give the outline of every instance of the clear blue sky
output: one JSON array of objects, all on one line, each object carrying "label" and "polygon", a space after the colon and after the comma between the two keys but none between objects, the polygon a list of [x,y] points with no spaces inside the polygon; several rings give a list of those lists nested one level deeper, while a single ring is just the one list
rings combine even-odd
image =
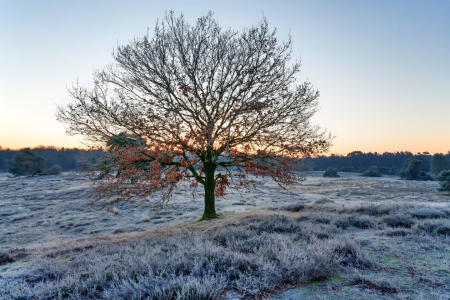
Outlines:
[{"label": "clear blue sky", "polygon": [[320,110],[312,121],[336,135],[331,152],[345,154],[353,150],[370,151],[412,151],[447,152],[450,148],[450,0],[418,1],[409,0],[289,1],[115,1],[84,0],[74,1],[0,0],[0,146],[13,148],[42,145],[73,147],[80,145],[81,137],[67,137],[63,125],[55,120],[56,105],[71,101],[66,89],[78,79],[81,84],[92,86],[92,72],[113,61],[110,53],[117,44],[124,44],[135,37],[142,37],[149,27],[152,32],[157,18],[161,18],[167,10],[173,9],[178,14],[182,12],[190,22],[211,10],[215,12],[215,17],[224,28],[241,29],[256,24],[265,15],[271,26],[277,27],[280,39],[285,39],[290,31],[294,41],[292,57],[302,61],[302,71],[297,78],[301,81],[308,80],[321,92]]}]

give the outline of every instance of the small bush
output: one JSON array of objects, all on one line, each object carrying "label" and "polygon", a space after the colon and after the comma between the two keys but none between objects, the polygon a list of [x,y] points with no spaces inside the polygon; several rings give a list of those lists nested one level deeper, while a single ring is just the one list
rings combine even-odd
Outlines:
[{"label": "small bush", "polygon": [[316,205],[322,205],[336,203],[332,200],[328,199],[321,199],[317,200],[313,203]]},{"label": "small bush", "polygon": [[302,231],[300,225],[293,219],[285,216],[273,215],[261,222],[248,224],[248,229],[255,230],[259,235],[263,232],[272,233],[292,233],[301,234]]},{"label": "small bush", "polygon": [[343,239],[338,243],[337,242],[334,251],[337,254],[343,257],[342,264],[346,266],[350,266],[363,269],[376,268],[379,266],[373,259],[368,257],[360,251],[360,247],[356,243],[346,240],[348,239]]},{"label": "small bush", "polygon": [[394,230],[386,232],[385,235],[391,237],[406,236],[411,234],[411,231],[409,230],[397,229],[399,230]]},{"label": "small bush", "polygon": [[439,185],[440,185],[439,191],[443,191],[443,192],[447,191],[450,192],[450,170],[444,170],[443,172],[442,170],[436,178],[437,181],[439,181]]},{"label": "small bush", "polygon": [[303,203],[299,202],[297,203],[296,203],[283,207],[282,210],[294,212],[298,212],[304,209],[307,206]]},{"label": "small bush", "polygon": [[419,219],[436,219],[443,218],[447,217],[447,213],[444,211],[436,208],[428,207],[424,206],[426,207],[416,207],[405,211],[413,217]]},{"label": "small bush", "polygon": [[399,171],[394,168],[384,167],[379,167],[379,170],[382,174],[387,175],[396,175],[398,172]]},{"label": "small bush", "polygon": [[335,226],[339,228],[346,229],[350,227],[355,227],[361,229],[366,229],[375,227],[375,225],[370,219],[366,218],[359,218],[351,216],[345,218],[339,219],[334,222]]},{"label": "small bush", "polygon": [[4,265],[5,264],[14,262],[14,261],[7,253],[1,252],[0,253],[0,265]]},{"label": "small bush", "polygon": [[422,232],[425,233],[432,235],[443,235],[445,236],[450,235],[450,220],[446,219],[442,219],[444,220],[433,220],[423,221],[417,224],[415,228],[415,232],[418,233]]},{"label": "small bush", "polygon": [[362,176],[369,177],[381,177],[382,175],[377,166],[372,166],[370,167],[362,173]]},{"label": "small bush", "polygon": [[372,205],[364,205],[353,210],[356,212],[362,214],[374,216],[380,216],[392,214],[394,212],[399,209],[398,205],[376,205],[370,204]]},{"label": "small bush", "polygon": [[394,227],[400,227],[411,228],[414,224],[415,226],[416,221],[406,216],[400,215],[393,215],[395,216],[391,216],[383,218],[383,222],[389,226]]},{"label": "small bush", "polygon": [[337,169],[333,168],[327,168],[323,174],[322,176],[324,177],[328,177],[332,178],[341,177],[338,174]]},{"label": "small bush", "polygon": [[62,169],[61,166],[57,165],[53,165],[52,167],[44,171],[45,174],[48,175],[56,175],[61,174]]},{"label": "small bush", "polygon": [[323,224],[329,224],[331,223],[331,219],[324,217],[318,217],[314,219],[315,224],[316,223]]}]

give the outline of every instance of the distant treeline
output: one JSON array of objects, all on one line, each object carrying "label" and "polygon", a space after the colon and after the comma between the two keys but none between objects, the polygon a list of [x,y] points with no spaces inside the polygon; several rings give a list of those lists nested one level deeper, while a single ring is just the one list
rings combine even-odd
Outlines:
[{"label": "distant treeline", "polygon": [[[344,156],[333,154],[329,156],[319,156],[315,158],[310,158],[308,164],[315,170],[325,170],[329,167],[335,168],[339,171],[344,172],[362,172],[372,166],[377,166],[382,173],[396,175],[401,168],[406,160],[413,157],[423,161],[422,167],[424,172],[429,172],[432,155],[427,152],[414,154],[410,152],[397,152],[393,153],[387,152],[381,154],[376,152],[374,153],[370,152],[366,153],[359,151],[354,151]],[[63,170],[74,170],[83,167],[80,158],[87,156],[87,150],[76,148],[59,148],[51,146],[39,146],[31,149],[45,159],[45,168],[50,168],[54,165],[60,165]],[[0,146],[0,170],[6,171],[6,160],[10,159],[22,149],[14,149],[4,148]],[[450,150],[445,156],[450,160]],[[96,157],[101,156],[101,153],[97,153]]]},{"label": "distant treeline", "polygon": [[[332,154],[329,156],[320,156],[311,159],[311,167],[315,170],[325,170],[329,167],[338,169],[339,171],[348,172],[362,172],[372,166],[377,166],[383,174],[387,174],[396,175],[398,171],[402,168],[404,162],[409,158],[416,158],[423,161],[422,167],[424,172],[430,172],[430,162],[433,155],[427,152],[414,154],[410,152],[394,152],[396,153],[387,152],[381,153],[373,152],[366,153],[359,151],[354,151],[344,156]],[[447,159],[450,159],[450,150],[446,155]]]},{"label": "distant treeline", "polygon": [[[31,148],[33,152],[37,153],[45,159],[45,168],[50,168],[55,165],[61,166],[62,170],[73,170],[77,169],[82,166],[82,165],[79,159],[82,155],[87,153],[87,151],[83,149],[73,148],[58,148],[51,146],[40,146],[33,148]],[[10,159],[17,153],[22,149],[14,149],[4,148],[0,146],[0,170],[6,171],[6,161]]]}]

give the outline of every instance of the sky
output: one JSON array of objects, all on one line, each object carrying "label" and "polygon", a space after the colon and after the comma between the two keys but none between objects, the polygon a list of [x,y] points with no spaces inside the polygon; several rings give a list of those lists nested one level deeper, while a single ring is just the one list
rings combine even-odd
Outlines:
[{"label": "sky", "polygon": [[309,81],[320,92],[319,109],[311,122],[329,131],[335,136],[330,153],[346,154],[352,151],[374,152],[399,151],[445,153],[450,149],[450,0],[419,1],[409,0],[340,0],[252,1],[248,0],[206,1],[148,1],[80,0],[76,1],[42,0],[0,0],[0,146],[12,148],[33,147],[38,145],[62,147],[81,147],[82,136],[67,136],[64,125],[55,119],[56,107],[71,102],[67,89],[76,81],[88,87],[93,85],[92,72],[114,62],[111,53],[116,46],[126,44],[135,37],[143,37],[148,29],[152,32],[158,18],[162,18],[167,11],[174,10],[177,15],[183,13],[191,23],[211,10],[221,27],[239,30],[255,25],[265,16],[272,28],[277,28],[279,39],[285,41],[290,33],[294,42],[292,58],[302,61],[301,71],[297,77],[298,82]]}]

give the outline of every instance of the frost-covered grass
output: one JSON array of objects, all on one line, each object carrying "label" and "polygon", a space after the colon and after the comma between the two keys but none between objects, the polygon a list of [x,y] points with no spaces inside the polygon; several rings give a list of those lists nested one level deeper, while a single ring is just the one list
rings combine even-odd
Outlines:
[{"label": "frost-covered grass", "polygon": [[0,287],[0,299],[45,299],[64,298],[75,299],[86,298],[111,299],[214,299],[226,290],[234,290],[240,294],[254,297],[264,295],[288,283],[296,283],[325,279],[337,273],[341,265],[348,265],[367,268],[375,264],[361,252],[358,245],[345,238],[340,237],[318,238],[324,232],[323,228],[316,228],[309,222],[301,222],[289,217],[274,215],[276,216],[252,218],[243,224],[236,224],[207,232],[202,235],[187,232],[174,236],[154,236],[115,245],[98,245],[91,249],[32,260],[30,266],[2,280]]},{"label": "frost-covered grass", "polygon": [[[438,299],[450,291],[450,276],[447,263],[450,259],[449,223],[450,209],[447,203],[450,199],[436,194],[435,182],[410,183],[385,177],[375,179],[345,174],[340,178],[332,180],[314,177],[287,191],[262,180],[258,181],[257,189],[243,195],[229,195],[217,202],[218,211],[224,214],[222,218],[206,222],[193,222],[201,213],[202,203],[186,199],[184,192],[176,194],[172,206],[160,211],[150,211],[148,206],[117,205],[116,213],[90,208],[88,186],[84,180],[68,173],[55,177],[0,180],[0,188],[3,192],[0,202],[0,249],[3,259],[0,263],[0,299],[146,299],[230,299],[225,294],[251,298],[267,296],[295,284],[300,291],[309,293],[281,299]],[[180,234],[183,228],[190,230]]]}]

